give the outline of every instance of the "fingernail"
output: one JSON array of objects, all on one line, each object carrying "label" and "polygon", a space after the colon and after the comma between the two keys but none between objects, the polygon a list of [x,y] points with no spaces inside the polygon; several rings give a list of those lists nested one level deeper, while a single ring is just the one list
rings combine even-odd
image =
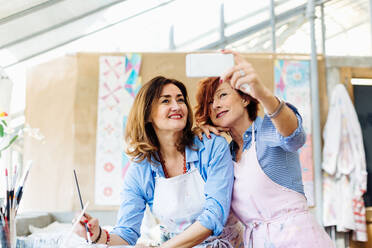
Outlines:
[{"label": "fingernail", "polygon": [[226,51],[224,50],[226,49],[221,49],[222,52]]},{"label": "fingernail", "polygon": [[94,233],[90,232],[90,236],[93,236],[93,234]]},{"label": "fingernail", "polygon": [[88,220],[84,220],[84,223],[88,223]]},{"label": "fingernail", "polygon": [[211,137],[209,134],[208,136],[209,140]]},{"label": "fingernail", "polygon": [[220,79],[219,81],[220,85],[223,81],[223,79]]},{"label": "fingernail", "polygon": [[91,228],[93,226],[90,224],[88,224],[88,227]]}]

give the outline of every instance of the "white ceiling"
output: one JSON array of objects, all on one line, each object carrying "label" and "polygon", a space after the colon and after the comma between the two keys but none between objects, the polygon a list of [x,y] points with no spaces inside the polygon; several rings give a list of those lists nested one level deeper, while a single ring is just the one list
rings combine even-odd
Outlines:
[{"label": "white ceiling", "polygon": [[[224,2],[226,30],[225,35],[230,36],[269,19],[269,0],[259,1],[233,0],[205,0],[201,1],[185,0],[87,0],[83,1],[73,0],[0,0],[0,66],[6,67],[18,63],[88,36],[95,37],[91,34],[101,33],[113,40],[117,40],[118,47],[125,50],[128,48],[140,50],[151,46],[155,49],[169,49],[169,27],[175,25],[174,38],[176,49],[194,50],[219,39],[219,3]],[[369,24],[369,0],[328,0],[325,5],[327,36],[328,40],[340,36],[349,30],[359,26]],[[247,51],[269,51],[271,46],[270,26],[249,35],[240,37],[229,44]],[[290,37],[299,29],[307,35],[305,12],[277,24],[277,29],[282,31],[278,36],[278,42],[284,46]],[[307,0],[277,0],[275,11],[277,15],[285,14],[289,11],[301,5],[306,5]],[[132,40],[134,45],[123,45]],[[146,42],[145,46],[139,45]]]}]

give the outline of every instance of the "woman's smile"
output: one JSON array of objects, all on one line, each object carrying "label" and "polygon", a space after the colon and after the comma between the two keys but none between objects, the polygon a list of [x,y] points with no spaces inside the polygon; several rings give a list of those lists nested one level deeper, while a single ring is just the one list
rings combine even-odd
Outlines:
[{"label": "woman's smile", "polygon": [[184,118],[183,117],[183,115],[181,114],[172,114],[167,117],[170,119],[176,119],[176,120]]},{"label": "woman's smile", "polygon": [[216,115],[216,119],[223,117],[228,111],[229,110],[225,110],[220,112]]}]

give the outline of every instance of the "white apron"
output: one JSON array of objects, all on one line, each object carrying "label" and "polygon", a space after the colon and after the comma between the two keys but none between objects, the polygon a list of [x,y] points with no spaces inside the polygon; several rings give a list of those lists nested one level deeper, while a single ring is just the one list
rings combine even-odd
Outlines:
[{"label": "white apron", "polygon": [[[153,205],[153,214],[160,221],[162,236],[162,243],[182,232],[187,228],[194,223],[203,210],[205,201],[204,188],[205,183],[198,170],[192,162],[191,169],[187,173],[170,178],[165,178],[157,175],[155,179],[155,185]],[[211,236],[195,247],[202,248],[234,248],[236,243],[242,241],[242,226],[232,214],[229,218],[221,235],[217,237]]]}]

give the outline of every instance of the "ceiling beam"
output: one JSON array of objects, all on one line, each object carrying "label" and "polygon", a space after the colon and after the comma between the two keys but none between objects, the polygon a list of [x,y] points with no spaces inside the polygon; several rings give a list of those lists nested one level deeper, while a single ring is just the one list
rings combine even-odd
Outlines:
[{"label": "ceiling beam", "polygon": [[45,8],[53,5],[60,2],[65,1],[63,0],[50,0],[39,4],[23,10],[19,12],[14,13],[6,17],[0,19],[0,25],[2,25],[9,22],[27,15]]},{"label": "ceiling beam", "polygon": [[[225,38],[226,43],[232,43],[237,41],[242,38],[252,34],[265,28],[269,27],[271,24],[270,17],[269,19],[236,33]],[[295,16],[306,13],[307,7],[307,3],[306,3],[296,7],[276,16],[275,18],[277,23],[279,23],[287,20]],[[211,43],[200,48],[197,50],[211,50],[220,48],[222,44],[224,43],[219,40],[218,41]],[[316,4],[317,5],[331,1],[332,0],[325,0],[321,1],[317,1]]]},{"label": "ceiling beam", "polygon": [[108,28],[136,17],[144,14],[151,11],[169,4],[177,0],[169,0],[153,7],[128,17],[122,19],[118,21],[104,26],[100,28],[84,34],[83,35],[79,35],[71,39],[51,47],[32,54],[23,58],[22,58],[15,62],[10,64],[6,65],[3,66],[4,69],[11,67],[25,61],[45,53],[53,50],[60,47],[68,44],[72,42],[80,39],[98,32]]},{"label": "ceiling beam", "polygon": [[[230,22],[226,23],[225,24],[225,29],[235,24],[247,19],[255,16],[269,11],[269,6],[265,6],[267,7],[264,7],[248,14],[238,18]],[[191,38],[191,39],[181,43],[182,44],[176,45],[176,49],[179,49],[183,47],[188,47],[186,46],[196,41],[204,38],[220,30],[220,27],[218,27],[207,31],[204,33],[195,37]],[[291,0],[283,0],[276,2],[276,7],[278,7],[286,3]]]},{"label": "ceiling beam", "polygon": [[65,21],[49,27],[36,32],[13,41],[11,41],[0,46],[0,49],[4,49],[8,47],[13,46],[22,42],[26,41],[35,37],[41,35],[69,24],[77,21],[84,18],[106,9],[122,2],[127,1],[125,0],[119,0],[112,2],[103,6],[101,6],[95,9],[78,16],[72,18]]}]

